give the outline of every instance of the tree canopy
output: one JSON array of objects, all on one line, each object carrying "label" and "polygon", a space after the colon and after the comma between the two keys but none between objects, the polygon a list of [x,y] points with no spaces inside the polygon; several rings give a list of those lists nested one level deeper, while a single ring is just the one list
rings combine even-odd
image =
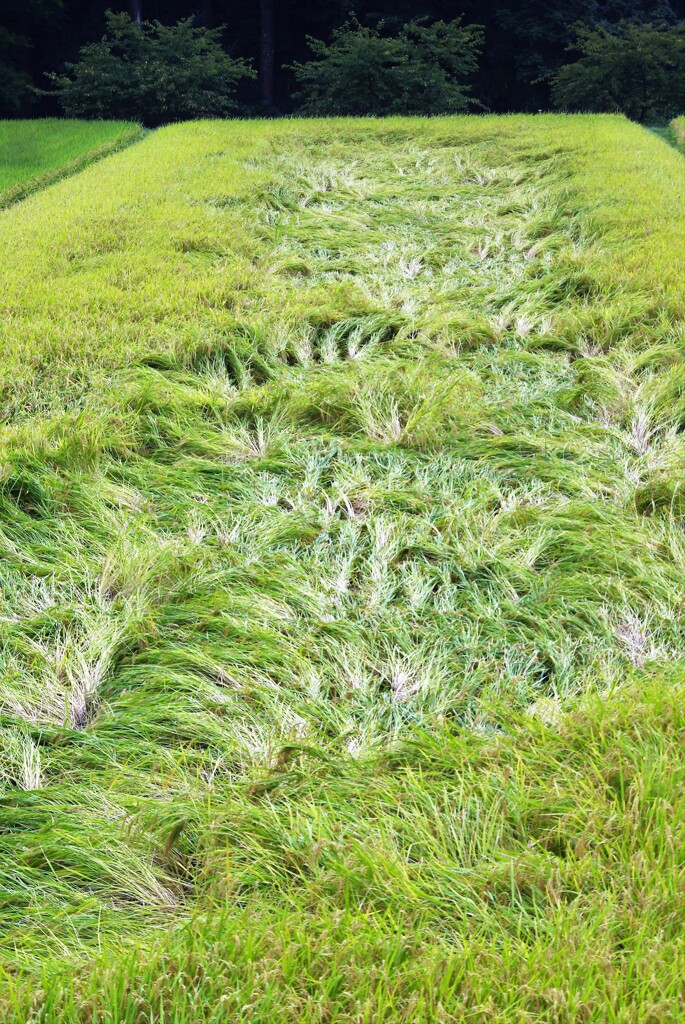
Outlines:
[{"label": "tree canopy", "polygon": [[315,38],[308,41],[315,59],[292,65],[301,91],[294,96],[302,99],[301,113],[320,115],[365,115],[449,113],[463,111],[469,106],[469,87],[466,83],[478,68],[478,55],[482,46],[482,30],[476,26],[462,26],[460,19],[426,25],[411,21],[394,34],[363,26],[355,19],[334,31],[331,45]]},{"label": "tree canopy", "polygon": [[68,116],[140,120],[151,125],[201,117],[222,117],[235,111],[235,87],[240,80],[255,75],[243,61],[230,58],[220,46],[219,31],[193,25],[192,19],[186,19],[169,28],[156,21],[139,23],[126,13],[107,14],[107,31],[101,41],[83,47],[78,62],[67,64],[67,73],[53,78],[64,113]]},{"label": "tree canopy", "polygon": [[[621,55],[632,45],[622,26],[663,34],[649,45],[670,45],[685,14],[685,0],[467,0],[289,0],[262,0],[255,4],[236,5],[228,0],[2,0],[0,7],[0,117],[56,114],[79,93],[85,98],[85,66],[110,67],[116,81],[113,55],[119,53],[107,21],[109,8],[116,17],[127,13],[148,44],[156,42],[156,67],[165,47],[171,64],[180,64],[192,50],[193,81],[174,70],[173,101],[167,94],[154,109],[154,118],[191,116],[191,110],[225,111],[235,102],[244,113],[287,114],[307,109],[375,112],[457,110],[476,101],[494,112],[547,109],[555,103],[574,108],[590,104],[592,72],[590,54],[581,47],[602,45],[615,70],[628,65]],[[102,97],[89,108],[91,114],[112,109]],[[149,102],[149,76],[144,90],[138,69],[129,68]],[[253,82],[244,71],[247,64],[259,72],[260,82]],[[615,93],[602,83],[601,95],[615,104]],[[183,91],[195,94],[186,111],[180,98]],[[373,82],[360,106],[364,75]],[[223,67],[230,87],[218,88]],[[145,104],[145,120],[152,121],[150,103]],[[135,105],[127,109],[127,116],[137,116]],[[210,104],[208,92],[217,92],[218,98]],[[224,65],[215,45],[231,63]],[[213,36],[194,35],[203,28]],[[180,25],[171,35],[164,31]],[[575,65],[573,72],[560,69]]]},{"label": "tree canopy", "polygon": [[685,30],[681,26],[671,29],[661,26],[623,23],[614,31],[601,27],[593,29],[580,25],[576,28],[577,38],[573,48],[578,54],[577,59],[559,69],[552,81],[552,96],[556,106],[564,109],[597,112],[617,110],[636,120],[643,121],[653,118],[672,117],[685,110]]}]

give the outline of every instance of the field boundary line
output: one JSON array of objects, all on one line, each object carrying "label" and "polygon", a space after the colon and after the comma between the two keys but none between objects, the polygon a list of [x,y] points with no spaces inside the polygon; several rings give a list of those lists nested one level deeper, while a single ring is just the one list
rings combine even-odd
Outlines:
[{"label": "field boundary line", "polygon": [[63,180],[74,176],[97,162],[125,149],[144,138],[149,132],[141,125],[134,125],[121,135],[85,153],[63,165],[0,192],[0,212]]}]

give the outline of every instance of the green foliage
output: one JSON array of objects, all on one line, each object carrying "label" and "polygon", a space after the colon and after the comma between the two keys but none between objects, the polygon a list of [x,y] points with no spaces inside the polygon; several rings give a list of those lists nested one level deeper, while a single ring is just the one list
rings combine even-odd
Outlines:
[{"label": "green foliage", "polygon": [[561,109],[593,112],[619,111],[634,119],[642,122],[655,118],[673,117],[685,107],[685,29],[682,25],[672,28],[650,25],[624,23],[615,30],[577,26],[577,40],[572,49],[581,53],[578,60],[561,68],[553,80],[552,96],[555,106]]},{"label": "green foliage", "polygon": [[349,115],[432,114],[464,111],[473,101],[469,96],[468,78],[476,72],[482,44],[482,31],[478,25],[463,26],[460,19],[427,25],[414,21],[407,24],[395,35],[386,34],[381,25],[376,28],[363,27],[354,19],[335,31],[330,44],[311,38],[308,43],[316,59],[292,66],[300,88],[301,113],[317,115]]},{"label": "green foliage", "polygon": [[[289,2],[272,5],[283,13],[275,21],[274,51],[285,66],[305,59],[307,33],[328,41],[349,10],[356,10],[365,25],[382,21],[390,34],[397,32],[402,25],[424,15],[447,21],[459,14],[466,24],[483,24],[486,44],[480,67],[473,81],[473,94],[488,108],[499,111],[524,110],[536,111],[550,106],[550,78],[568,59],[565,51],[572,39],[572,25],[579,20],[592,27],[614,25],[621,20],[674,25],[683,15],[683,0],[528,0],[524,3],[497,0],[401,0],[293,0]],[[60,67],[65,60],[73,60],[80,47],[98,38],[106,8],[134,11],[142,5],[136,0],[87,0],[1,0],[0,25],[23,41],[22,47],[12,47],[9,64],[22,71],[24,83],[45,87],[44,72]],[[142,0],[143,13],[171,25],[194,11],[202,24],[219,25],[228,21],[230,28],[225,34],[232,55],[257,58],[260,51],[258,4],[218,0]],[[293,108],[292,92],[296,85],[292,74],[274,68],[276,109],[289,113]],[[23,117],[36,102],[33,89],[23,89]],[[0,108],[0,116],[11,116],[12,110]],[[43,112],[48,103],[39,100]]]},{"label": "green foliage", "polygon": [[157,22],[137,24],[126,14],[113,14],[107,14],[107,33],[100,42],[85,46],[81,51],[79,62],[66,65],[67,75],[52,76],[63,111],[67,117],[107,118],[136,120],[150,125],[202,117],[222,117],[236,111],[235,91],[238,82],[255,75],[244,61],[231,59],[222,49],[219,42],[220,32],[194,26],[191,18],[169,27]]}]

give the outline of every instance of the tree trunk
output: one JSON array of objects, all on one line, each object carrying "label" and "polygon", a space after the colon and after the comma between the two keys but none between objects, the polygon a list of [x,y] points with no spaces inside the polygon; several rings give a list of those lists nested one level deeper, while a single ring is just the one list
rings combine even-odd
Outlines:
[{"label": "tree trunk", "polygon": [[275,39],[275,0],[260,0],[260,12],[261,18],[260,29],[261,33],[260,44],[260,59],[259,76],[261,96],[264,104],[267,108],[272,108],[274,104]]}]

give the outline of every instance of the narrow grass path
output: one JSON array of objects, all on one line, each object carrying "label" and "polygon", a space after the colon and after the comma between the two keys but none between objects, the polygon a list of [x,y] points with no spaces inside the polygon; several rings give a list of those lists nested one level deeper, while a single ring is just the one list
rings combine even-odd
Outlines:
[{"label": "narrow grass path", "polygon": [[0,221],[0,342],[3,346],[0,517],[0,879],[4,1020],[58,1021],[299,1021],[632,1021],[676,1019],[682,1008],[685,806],[681,672],[685,653],[683,622],[683,227],[671,217],[674,195],[685,195],[685,164],[656,138],[617,117],[486,118],[199,124],[170,128],[18,207]]}]

